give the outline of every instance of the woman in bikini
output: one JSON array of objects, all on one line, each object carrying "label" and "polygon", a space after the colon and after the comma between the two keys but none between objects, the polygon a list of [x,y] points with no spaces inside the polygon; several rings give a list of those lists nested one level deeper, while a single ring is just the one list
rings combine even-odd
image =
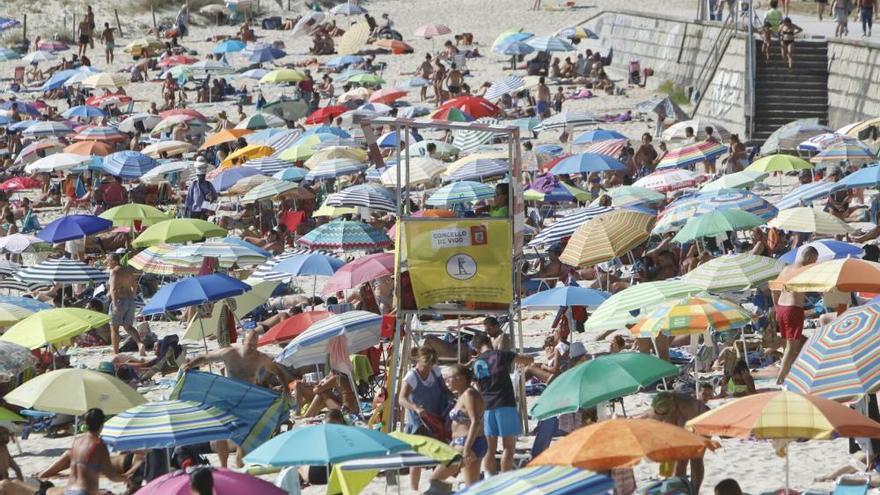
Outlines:
[{"label": "woman in bikini", "polygon": [[795,36],[803,31],[799,26],[795,25],[789,17],[786,17],[783,21],[779,29],[778,33],[781,43],[781,53],[783,60],[787,60],[789,69],[793,68],[793,52]]},{"label": "woman in bikini", "polygon": [[472,387],[473,377],[471,370],[463,365],[458,364],[451,367],[451,374],[446,377],[446,384],[456,398],[456,403],[448,415],[451,421],[452,437],[450,445],[463,455],[460,465],[453,465],[437,469],[432,477],[432,484],[439,482],[450,476],[456,475],[458,470],[462,471],[465,484],[469,486],[479,480],[481,459],[487,454],[488,446],[483,430],[483,418],[485,407],[482,397],[478,391]]}]

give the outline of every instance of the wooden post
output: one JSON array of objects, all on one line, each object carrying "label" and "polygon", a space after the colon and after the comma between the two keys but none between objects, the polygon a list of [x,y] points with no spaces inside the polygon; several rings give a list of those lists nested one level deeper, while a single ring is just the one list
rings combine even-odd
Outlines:
[{"label": "wooden post", "polygon": [[291,0],[287,0],[287,10],[290,11],[291,9]]},{"label": "wooden post", "polygon": [[156,18],[153,1],[151,0],[150,3],[150,7],[151,13],[154,32],[154,35],[158,37],[159,35],[158,31]]},{"label": "wooden post", "polygon": [[117,25],[119,36],[121,39],[123,36],[123,31],[121,25],[120,19],[119,18],[117,9],[114,8],[114,13]]},{"label": "wooden post", "polygon": [[[22,40],[24,41],[27,40],[27,15],[25,12],[23,15],[23,36]],[[27,47],[27,51],[29,51],[31,47]]]},{"label": "wooden post", "polygon": [[71,38],[75,44],[77,41],[77,27],[76,18],[76,14],[74,11],[72,21],[72,34]]},{"label": "wooden post", "polygon": [[67,32],[67,17],[66,12],[63,18],[63,27],[62,32],[65,33]]}]

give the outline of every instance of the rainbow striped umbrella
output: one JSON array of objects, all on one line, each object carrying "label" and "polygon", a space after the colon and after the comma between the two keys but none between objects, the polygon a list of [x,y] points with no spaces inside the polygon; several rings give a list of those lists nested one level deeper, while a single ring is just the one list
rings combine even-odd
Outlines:
[{"label": "rainbow striped umbrella", "polygon": [[633,185],[665,193],[691,187],[695,187],[702,182],[706,180],[706,176],[685,169],[671,168],[673,169],[658,170],[636,181]]},{"label": "rainbow striped umbrella", "polygon": [[828,163],[847,162],[850,164],[862,164],[874,161],[876,157],[871,148],[860,141],[840,141],[829,146],[809,160],[814,163]]},{"label": "rainbow striped umbrella", "polygon": [[574,267],[589,266],[608,261],[625,254],[649,237],[649,229],[654,220],[654,216],[627,210],[616,210],[595,218],[585,223],[575,231],[560,258],[562,262]]},{"label": "rainbow striped umbrella", "polygon": [[128,139],[127,136],[116,129],[111,127],[89,127],[82,130],[71,139],[83,141],[87,140],[112,142],[115,141],[124,141]]},{"label": "rainbow striped umbrella", "polygon": [[131,258],[128,262],[129,266],[143,272],[156,275],[173,275],[177,276],[186,275],[196,275],[199,271],[199,266],[191,266],[165,259],[163,256],[175,250],[177,246],[170,244],[159,244],[148,247]]},{"label": "rainbow striped umbrella", "polygon": [[116,451],[125,451],[182,446],[231,438],[236,418],[231,413],[215,407],[188,401],[170,400],[146,403],[124,411],[107,421],[103,428],[101,438]]},{"label": "rainbow striped umbrella", "polygon": [[660,334],[671,336],[697,334],[704,333],[710,329],[725,331],[742,327],[751,322],[752,318],[750,313],[735,303],[719,298],[711,296],[690,296],[680,299],[664,302],[645,314],[631,330],[632,334],[639,337],[655,337]]},{"label": "rainbow striped umbrella", "polygon": [[714,159],[727,151],[727,147],[717,142],[711,141],[704,141],[670,150],[657,165],[657,169],[680,167],[684,167],[701,162]]},{"label": "rainbow striped umbrella", "polygon": [[850,309],[841,315],[830,324],[817,329],[808,341],[798,357],[785,381],[786,389],[806,394],[812,394],[838,401],[853,399],[869,393],[876,392],[880,386],[880,355],[876,351],[880,343],[880,332],[876,331],[880,321],[880,304],[870,304]]}]

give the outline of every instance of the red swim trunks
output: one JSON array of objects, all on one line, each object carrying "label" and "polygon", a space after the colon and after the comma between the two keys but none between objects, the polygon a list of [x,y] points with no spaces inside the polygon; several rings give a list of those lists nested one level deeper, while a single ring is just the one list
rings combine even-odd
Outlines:
[{"label": "red swim trunks", "polygon": [[775,309],[777,322],[780,335],[787,340],[799,340],[802,335],[804,324],[804,308],[797,306],[785,306],[777,305]]}]

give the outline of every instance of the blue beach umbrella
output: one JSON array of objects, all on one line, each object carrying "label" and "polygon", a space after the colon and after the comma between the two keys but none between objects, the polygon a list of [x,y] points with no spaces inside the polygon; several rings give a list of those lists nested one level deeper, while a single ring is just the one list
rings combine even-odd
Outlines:
[{"label": "blue beach umbrella", "polygon": [[341,68],[350,65],[357,64],[363,62],[364,58],[360,56],[356,55],[343,55],[335,57],[328,60],[325,65],[332,68]]},{"label": "blue beach umbrella", "polygon": [[555,309],[560,307],[583,306],[593,309],[597,308],[603,302],[611,296],[607,292],[576,286],[564,286],[542,291],[532,295],[522,300],[521,305],[523,308],[527,308],[535,310],[542,309]]},{"label": "blue beach umbrella", "polygon": [[429,197],[426,203],[430,206],[443,207],[493,198],[495,195],[495,189],[491,186],[479,182],[469,181],[457,181],[449,184],[440,188]]},{"label": "blue beach umbrella", "polygon": [[215,273],[215,274],[191,277],[164,285],[158,291],[146,304],[140,312],[145,316],[171,311],[215,301],[239,295],[251,290],[251,286],[241,281],[223,274]]},{"label": "blue beach umbrella", "polygon": [[29,297],[7,296],[0,296],[0,303],[10,304],[35,312],[36,312],[55,308],[51,305]]},{"label": "blue beach umbrella", "polygon": [[228,412],[215,407],[190,401],[171,400],[151,402],[123,411],[106,422],[101,434],[101,439],[115,451],[125,451],[149,449],[162,449],[228,439],[233,435],[236,417]]},{"label": "blue beach umbrella", "polygon": [[293,276],[331,276],[340,268],[345,265],[344,261],[335,257],[317,253],[309,253],[307,254],[298,254],[283,260],[274,265],[269,273],[262,278],[265,280],[273,280],[279,278],[285,278]]},{"label": "blue beach umbrella", "polygon": [[833,190],[853,188],[872,188],[880,186],[880,165],[875,164],[862,168],[838,181]]},{"label": "blue beach umbrella", "polygon": [[574,51],[575,47],[568,40],[554,36],[542,36],[540,37],[534,37],[527,39],[524,43],[539,51],[548,52],[561,52]]},{"label": "blue beach umbrella", "polygon": [[620,161],[605,155],[594,153],[579,153],[565,158],[556,164],[549,172],[554,175],[571,174],[594,172],[617,171],[625,170],[626,166]]},{"label": "blue beach umbrella", "polygon": [[614,483],[609,477],[602,475],[595,475],[588,471],[574,467],[562,466],[536,466],[502,473],[458,491],[455,495],[485,495],[505,493],[510,493],[534,495],[599,495],[613,492]]},{"label": "blue beach umbrella", "polygon": [[532,53],[536,49],[529,45],[524,42],[518,41],[514,41],[512,42],[503,44],[500,48],[500,53],[507,55],[514,56],[526,55]]},{"label": "blue beach umbrella", "polygon": [[219,43],[212,49],[212,53],[217,54],[222,54],[241,51],[245,49],[246,45],[242,41],[231,39]]},{"label": "blue beach umbrella", "polygon": [[125,179],[136,179],[141,177],[147,172],[158,165],[158,162],[152,158],[140,152],[126,150],[113,153],[105,157],[102,164],[103,169],[111,175]]},{"label": "blue beach umbrella", "polygon": [[360,458],[379,457],[411,449],[409,445],[382,432],[354,426],[325,424],[302,427],[282,433],[256,448],[244,458],[246,463],[277,466],[300,465],[327,465]]},{"label": "blue beach umbrella", "polygon": [[301,181],[305,178],[308,171],[305,169],[297,167],[289,167],[272,175],[273,178],[284,180],[292,182],[297,182]]},{"label": "blue beach umbrella", "polygon": [[597,129],[585,132],[577,136],[572,143],[576,145],[583,145],[598,142],[616,139],[627,139],[627,137],[616,131],[603,129]]},{"label": "blue beach umbrella", "polygon": [[62,216],[51,222],[36,234],[37,237],[51,243],[63,242],[68,240],[79,239],[100,232],[111,229],[113,225],[111,221],[92,215],[78,214]]},{"label": "blue beach umbrella", "polygon": [[11,110],[14,108],[16,108],[20,114],[26,114],[32,116],[40,116],[41,114],[39,110],[33,105],[29,103],[21,101],[6,101],[0,105],[0,109],[7,110]]},{"label": "blue beach umbrella", "polygon": [[381,326],[382,316],[377,314],[364,311],[350,311],[340,314],[331,316],[312,324],[306,331],[294,338],[274,360],[286,366],[297,367],[319,364],[327,362],[328,349],[331,339],[343,337],[349,352],[357,352],[377,344],[381,336]]},{"label": "blue beach umbrella", "polygon": [[73,117],[92,118],[98,118],[105,117],[106,113],[102,109],[87,105],[78,105],[80,106],[75,106],[68,109],[62,113],[63,117],[68,119]]},{"label": "blue beach umbrella", "polygon": [[211,181],[212,184],[218,192],[223,192],[227,190],[240,180],[253,175],[260,175],[260,171],[255,168],[245,167],[234,167],[223,171],[216,175]]},{"label": "blue beach umbrella", "polygon": [[253,251],[259,255],[263,256],[268,258],[272,256],[272,253],[256,245],[237,237],[230,236],[223,238],[220,242],[228,244],[233,244],[239,246],[244,247]]},{"label": "blue beach umbrella", "polygon": [[301,137],[304,137],[317,134],[329,134],[346,139],[350,139],[351,137],[350,133],[341,128],[332,126],[322,125],[315,127],[311,128],[302,133]]}]

